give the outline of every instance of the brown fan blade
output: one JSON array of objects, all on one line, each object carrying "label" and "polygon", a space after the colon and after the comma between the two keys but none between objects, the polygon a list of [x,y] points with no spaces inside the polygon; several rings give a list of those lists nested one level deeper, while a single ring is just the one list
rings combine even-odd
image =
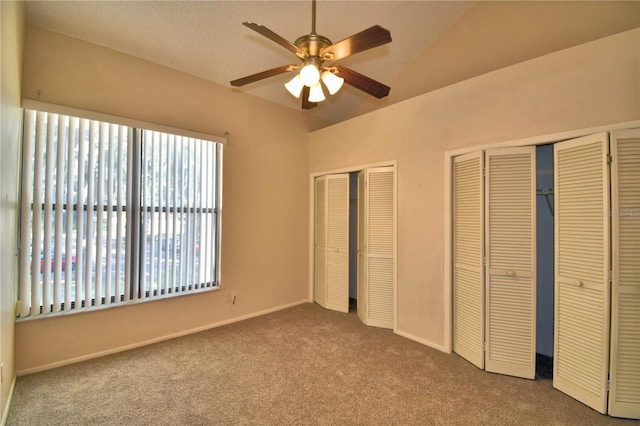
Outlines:
[{"label": "brown fan blade", "polygon": [[243,25],[255,31],[271,40],[287,49],[293,53],[301,59],[305,59],[307,56],[304,52],[295,45],[276,33],[266,27],[262,25],[249,22],[243,22]]},{"label": "brown fan blade", "polygon": [[335,67],[338,76],[344,78],[345,83],[357,88],[377,98],[381,98],[387,96],[391,88],[370,78],[338,64],[332,66]]},{"label": "brown fan blade", "polygon": [[392,41],[391,36],[389,31],[377,25],[376,25],[343,40],[326,47],[320,51],[320,57],[325,60],[335,61],[354,54],[388,43]]},{"label": "brown fan blade", "polygon": [[251,75],[238,79],[234,80],[230,82],[231,86],[241,86],[261,80],[267,78],[287,72],[294,70],[299,68],[299,65],[288,64],[290,65],[283,65],[275,68]]},{"label": "brown fan blade", "polygon": [[302,108],[305,109],[309,109],[313,108],[317,106],[317,103],[308,101],[309,93],[310,93],[310,89],[308,86],[304,86],[303,89],[301,96],[302,100]]}]

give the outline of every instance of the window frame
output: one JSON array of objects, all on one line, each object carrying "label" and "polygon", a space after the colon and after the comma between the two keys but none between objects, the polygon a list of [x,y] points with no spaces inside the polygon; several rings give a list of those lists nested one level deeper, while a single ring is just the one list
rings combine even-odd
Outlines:
[{"label": "window frame", "polygon": [[[221,285],[221,263],[223,147],[226,143],[228,134],[223,137],[180,129],[131,119],[28,100],[23,100],[22,108],[31,110],[108,123],[131,128],[133,137],[128,142],[135,146],[130,151],[135,153],[132,159],[127,156],[124,166],[132,178],[124,186],[131,185],[124,195],[125,200],[123,206],[104,205],[95,198],[95,204],[105,212],[114,213],[121,210],[127,218],[125,223],[123,236],[130,249],[122,250],[130,259],[131,268],[127,271],[122,263],[123,273],[130,275],[125,280],[125,291],[129,292],[128,298],[119,291],[117,282],[113,285],[116,290],[107,302],[103,294],[101,301],[94,292],[88,307],[85,298],[81,302],[81,306],[77,307],[75,298],[67,308],[61,303],[62,307],[54,311],[55,302],[51,302],[51,308],[46,307],[48,302],[40,293],[40,306],[31,307],[33,298],[31,296],[32,281],[31,274],[38,259],[31,259],[33,239],[31,222],[24,224],[24,218],[33,217],[34,207],[33,194],[26,196],[24,188],[26,178],[33,182],[33,169],[21,171],[20,191],[21,208],[29,210],[20,214],[19,241],[20,282],[18,294],[18,319],[21,320],[65,313],[76,313],[91,309],[101,309],[120,306],[124,304],[148,301],[219,289]],[[209,228],[198,227],[198,234],[203,229],[209,232],[213,231],[211,260],[214,270],[206,282],[185,285],[177,292],[172,286],[168,290],[158,285],[153,292],[143,289],[140,269],[145,267],[145,254],[141,252],[142,226],[144,207],[141,202],[142,198],[140,175],[143,164],[142,148],[145,143],[142,132],[162,132],[176,137],[197,139],[205,143],[211,141],[215,158],[215,170],[213,174],[213,206],[198,209],[178,206],[168,207],[160,207],[160,211],[169,211],[167,218],[179,212],[196,215],[201,214],[211,215],[213,223]],[[82,210],[88,215],[93,207],[90,203],[75,200],[71,207],[64,200],[62,208],[64,212]],[[43,253],[41,263],[41,278],[45,270],[42,265],[49,261],[53,266],[54,256],[49,259]],[[25,285],[29,287],[29,305],[27,308],[23,302]],[[57,200],[53,200],[53,211],[48,220],[55,220]],[[21,141],[22,155],[31,155],[24,150],[25,129]],[[87,279],[93,281],[90,288],[95,292],[95,276]],[[82,285],[82,280],[74,277],[75,286]],[[102,258],[94,261],[103,261],[111,254],[105,253]],[[162,243],[158,236],[158,244],[168,247],[169,243]],[[55,259],[60,259],[60,248],[56,253]],[[129,224],[129,216],[134,218]],[[84,256],[88,250],[82,249]],[[40,278],[41,288],[44,280]],[[40,210],[44,211],[43,203]]]}]

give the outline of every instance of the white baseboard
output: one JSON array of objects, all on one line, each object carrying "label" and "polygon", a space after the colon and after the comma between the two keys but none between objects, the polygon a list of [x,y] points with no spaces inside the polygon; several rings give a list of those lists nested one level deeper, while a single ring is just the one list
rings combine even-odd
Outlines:
[{"label": "white baseboard", "polygon": [[435,349],[445,353],[450,353],[452,352],[442,345],[436,344],[425,339],[421,338],[409,333],[397,329],[393,332],[401,336],[417,342],[424,345]]},{"label": "white baseboard", "polygon": [[35,367],[17,371],[17,376],[21,376],[35,373],[84,361],[133,349],[168,340],[200,332],[237,322],[293,307],[301,304],[310,303],[307,299],[296,302],[233,318],[215,323],[202,326],[139,342],[85,355]]},{"label": "white baseboard", "polygon": [[12,400],[13,395],[17,379],[17,375],[14,375],[9,392],[8,398],[4,408],[1,425],[5,426],[7,420],[10,407]]}]

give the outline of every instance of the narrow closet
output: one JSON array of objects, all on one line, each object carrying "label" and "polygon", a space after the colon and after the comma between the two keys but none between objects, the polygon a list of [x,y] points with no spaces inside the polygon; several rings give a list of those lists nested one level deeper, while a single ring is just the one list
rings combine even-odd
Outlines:
[{"label": "narrow closet", "polygon": [[355,172],[328,174],[315,177],[314,184],[314,296],[316,303],[325,308],[345,312],[350,311],[350,301],[356,300],[358,317],[367,325],[394,329],[395,317],[396,264],[396,196],[395,165],[379,167],[371,167]]}]

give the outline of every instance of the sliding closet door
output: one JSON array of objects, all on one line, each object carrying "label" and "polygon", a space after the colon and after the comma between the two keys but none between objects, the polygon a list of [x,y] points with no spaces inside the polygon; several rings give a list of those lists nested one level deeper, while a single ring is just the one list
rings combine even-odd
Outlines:
[{"label": "sliding closet door", "polygon": [[326,254],[327,250],[326,239],[326,175],[315,179],[315,238],[314,255],[314,301],[323,307],[326,307],[327,293],[327,267]]},{"label": "sliding closet door", "polygon": [[485,157],[486,167],[485,195],[486,209],[485,217],[486,289],[486,327],[485,370],[531,379],[535,378],[536,310],[536,219],[535,215],[536,173],[535,147],[518,147],[490,150],[486,151]]},{"label": "sliding closet door", "polygon": [[602,413],[606,413],[609,341],[609,197],[608,148],[607,133],[603,133],[556,144],[554,148],[555,217],[555,295],[554,360],[554,387]]},{"label": "sliding closet door", "polygon": [[326,176],[326,260],[327,266],[326,279],[327,285],[326,308],[347,313],[349,309],[349,193],[349,174],[338,174]]},{"label": "sliding closet door", "polygon": [[365,212],[366,280],[366,325],[387,328],[393,328],[394,324],[396,239],[395,234],[396,225],[395,180],[395,172],[393,167],[381,167],[366,169],[365,191]]},{"label": "sliding closet door", "polygon": [[480,368],[484,368],[484,313],[483,228],[484,197],[483,182],[483,153],[480,151],[453,158],[453,323],[453,351]]},{"label": "sliding closet door", "polygon": [[366,206],[365,199],[365,171],[358,172],[358,181],[357,210],[358,214],[357,233],[357,312],[360,319],[363,323],[366,323],[367,295],[366,291],[367,275],[365,244],[365,210]]},{"label": "sliding closet door", "polygon": [[611,350],[609,415],[621,417],[640,418],[640,235],[640,128],[611,133],[612,172],[612,203],[611,207],[612,233],[612,256],[613,260]]}]

